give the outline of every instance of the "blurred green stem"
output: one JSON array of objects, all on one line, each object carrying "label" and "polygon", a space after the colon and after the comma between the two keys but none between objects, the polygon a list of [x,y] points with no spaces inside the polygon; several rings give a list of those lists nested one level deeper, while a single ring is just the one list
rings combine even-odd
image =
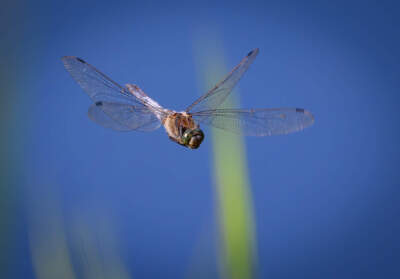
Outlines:
[{"label": "blurred green stem", "polygon": [[[247,173],[246,157],[242,137],[213,128],[212,132],[214,161],[216,182],[218,215],[222,242],[221,246],[220,259],[223,277],[235,279],[245,279],[254,278],[254,268],[256,264],[254,219],[253,212],[249,181]],[[207,89],[213,87],[229,70],[224,67],[222,48],[215,47],[218,40],[210,40],[210,38],[216,38],[219,36],[211,36],[202,36],[198,42],[201,44],[195,44],[197,62],[203,83]],[[231,97],[224,104],[230,107],[237,106]],[[206,43],[208,38],[209,44]]]}]

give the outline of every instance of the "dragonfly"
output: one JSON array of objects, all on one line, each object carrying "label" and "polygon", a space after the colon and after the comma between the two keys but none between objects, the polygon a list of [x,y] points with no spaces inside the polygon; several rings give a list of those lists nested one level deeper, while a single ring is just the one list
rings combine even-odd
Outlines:
[{"label": "dragonfly", "polygon": [[171,140],[190,149],[197,149],[204,140],[204,132],[200,129],[200,125],[204,124],[234,133],[257,137],[287,134],[299,131],[314,124],[314,117],[310,111],[300,108],[258,108],[250,109],[220,108],[238,82],[260,52],[258,47],[248,53],[237,66],[210,90],[196,100],[183,111],[177,111],[164,108],[146,94],[136,85],[132,84],[120,85],[91,65],[82,59],[74,56],[65,56],[61,58],[66,69],[75,80],[89,96],[93,102],[88,111],[89,118],[96,123],[104,127],[119,131],[153,131],[163,126]]}]

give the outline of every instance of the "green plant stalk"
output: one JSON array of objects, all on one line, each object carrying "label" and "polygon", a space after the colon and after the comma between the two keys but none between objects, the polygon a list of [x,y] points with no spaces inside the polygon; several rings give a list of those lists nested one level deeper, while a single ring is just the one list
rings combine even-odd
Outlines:
[{"label": "green plant stalk", "polygon": [[[226,132],[219,129],[212,129],[212,135],[213,155],[216,184],[216,198],[218,213],[218,220],[221,240],[220,254],[219,252],[222,277],[236,279],[247,279],[256,277],[254,273],[256,264],[255,241],[255,235],[253,209],[247,169],[246,156],[242,136]],[[220,78],[230,71],[225,68],[222,61],[223,52],[213,47],[208,53],[203,55],[197,55],[201,70],[198,72],[201,72],[207,88],[212,88]],[[224,107],[237,107],[236,103],[232,97],[224,103]]]},{"label": "green plant stalk", "polygon": [[234,279],[253,278],[254,266],[255,261],[254,248],[254,226],[252,204],[250,194],[245,155],[242,138],[238,136],[215,130],[213,132],[213,138],[214,160],[216,180],[220,230],[223,242],[222,252],[222,261],[226,276]]},{"label": "green plant stalk", "polygon": [[76,275],[74,271],[68,244],[65,225],[58,199],[54,187],[51,187],[50,184],[43,183],[39,188],[43,192],[39,193],[33,193],[33,186],[31,190],[29,202],[29,239],[32,263],[35,277],[39,279],[50,279],[54,278],[65,279],[77,279]]}]

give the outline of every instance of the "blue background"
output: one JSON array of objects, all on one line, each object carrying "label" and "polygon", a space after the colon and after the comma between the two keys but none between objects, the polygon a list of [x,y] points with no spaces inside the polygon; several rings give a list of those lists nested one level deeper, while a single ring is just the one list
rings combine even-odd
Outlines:
[{"label": "blue background", "polygon": [[119,256],[133,278],[186,278],[195,273],[200,277],[216,278],[218,273],[216,249],[215,199],[211,137],[207,136],[199,151],[186,149],[170,141],[162,129],[149,133],[119,133],[99,127],[87,118],[89,99],[63,68],[60,56],[75,55],[83,58],[121,84],[134,83],[165,107],[182,110],[204,91],[197,67],[196,51],[203,46],[222,45],[228,70],[253,48],[260,47],[260,54],[239,84],[241,107],[303,107],[312,111],[316,119],[315,124],[303,132],[290,135],[266,138],[246,138],[246,149],[256,222],[258,274],[261,278],[400,278],[399,165],[400,161],[398,113],[400,80],[399,8],[395,1],[336,1],[214,2],[198,4],[191,2],[31,1],[10,6],[11,20],[4,37],[12,45],[9,55],[11,76],[15,74],[16,91],[4,94],[11,99],[12,122],[8,124],[10,143],[9,157],[14,169],[16,184],[7,184],[12,204],[9,217],[8,246],[11,252],[7,256],[10,278],[34,278],[30,244],[31,226],[47,230],[36,221],[46,219],[46,214],[62,216],[67,243],[72,243],[75,224],[82,218],[95,236],[103,220],[111,228]]}]

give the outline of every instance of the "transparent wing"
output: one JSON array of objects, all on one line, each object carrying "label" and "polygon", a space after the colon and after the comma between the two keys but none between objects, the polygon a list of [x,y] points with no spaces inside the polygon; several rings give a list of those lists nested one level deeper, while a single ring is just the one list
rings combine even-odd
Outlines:
[{"label": "transparent wing", "polygon": [[186,113],[187,112],[195,111],[193,112],[216,109],[223,103],[239,80],[249,67],[252,62],[253,62],[259,51],[259,49],[257,48],[248,53],[248,54],[228,75],[213,88],[205,94],[198,99],[186,109]]},{"label": "transparent wing", "polygon": [[[93,101],[95,103],[89,110],[89,116],[96,122],[106,127],[121,131],[122,130],[133,130],[148,126],[151,127],[157,118],[152,111],[125,88],[119,85],[97,69],[80,58],[72,56],[64,56],[62,60],[66,69]],[[129,114],[126,112],[128,108],[132,110]],[[102,106],[96,106],[96,104],[105,104]],[[157,111],[158,107],[153,109]]]},{"label": "transparent wing", "polygon": [[133,130],[140,131],[151,131],[156,129],[160,127],[161,123],[157,117],[147,109],[141,111],[137,111],[138,108],[130,105],[123,104],[117,103],[97,102],[89,107],[88,114],[89,118],[96,123],[106,128],[109,128],[118,131],[129,131]]},{"label": "transparent wing", "polygon": [[281,108],[277,109],[251,109],[247,110],[243,109],[221,109],[198,112],[192,114],[192,117],[200,123],[202,123],[235,133],[241,133],[250,136],[267,136],[285,134],[303,130],[303,129],[312,125],[314,121],[314,117],[309,111],[298,108]]}]

